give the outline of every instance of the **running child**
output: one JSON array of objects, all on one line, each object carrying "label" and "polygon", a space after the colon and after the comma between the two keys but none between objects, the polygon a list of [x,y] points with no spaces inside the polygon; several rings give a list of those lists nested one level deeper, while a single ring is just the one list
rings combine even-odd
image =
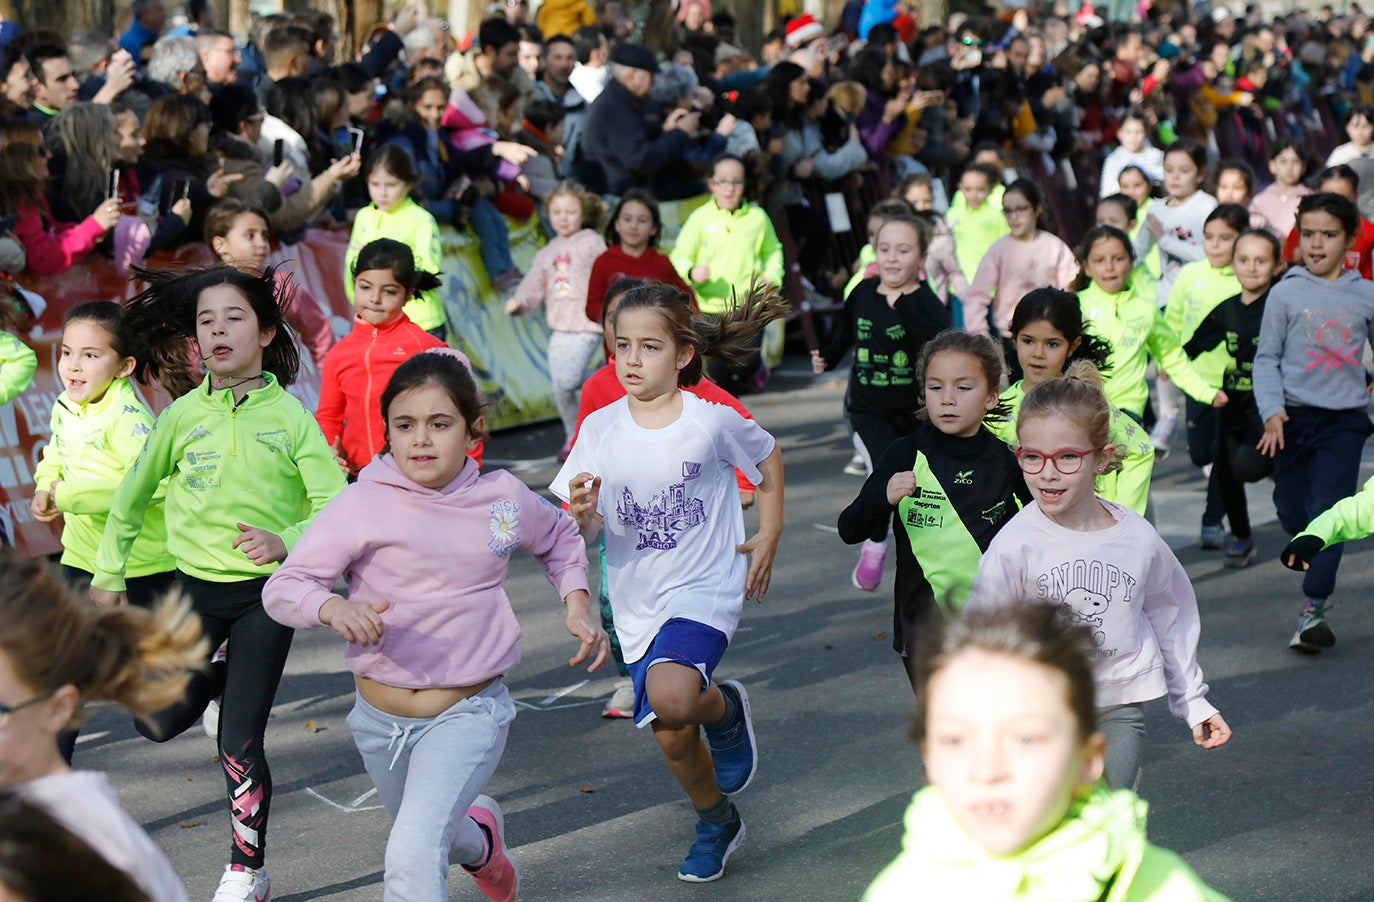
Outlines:
[{"label": "running child", "polygon": [[0,405],[5,404],[22,394],[30,386],[37,368],[37,353],[17,336],[31,319],[31,312],[23,295],[11,281],[7,286],[0,287]]},{"label": "running child", "polygon": [[[1358,231],[1350,251],[1346,254],[1342,264],[1344,269],[1358,271],[1364,279],[1374,279],[1374,224],[1361,216]],[[1336,165],[1323,170],[1318,176],[1317,191],[1340,194],[1358,205],[1360,177],[1349,165]],[[1283,259],[1289,263],[1300,263],[1298,230],[1295,226],[1289,233],[1283,244]]]},{"label": "running child", "polygon": [[1034,604],[989,611],[970,611],[929,636],[917,657],[917,708],[910,735],[920,748],[929,785],[916,793],[906,813],[903,850],[869,887],[863,902],[905,902],[916,885],[933,897],[1020,900],[1073,897],[1105,900],[1166,899],[1178,902],[1222,902],[1176,854],[1149,844],[1145,828],[1146,804],[1129,791],[1102,786],[1105,738],[1097,721],[1091,635],[1082,625],[1067,628],[1052,605]]},{"label": "running child", "polygon": [[[609,288],[620,279],[630,277],[664,282],[691,294],[690,286],[681,279],[668,256],[659,251],[657,245],[661,235],[662,223],[658,202],[645,188],[633,187],[626,191],[613,211],[605,232],[607,248],[593,264],[587,288],[586,318],[595,323],[604,323],[603,311]],[[611,343],[608,338],[607,345],[608,353]]]},{"label": "running child", "polygon": [[858,495],[838,517],[839,537],[849,545],[868,540],[878,525],[892,524],[892,531],[906,540],[897,543],[893,644],[914,687],[916,639],[934,620],[957,613],[968,596],[979,555],[986,551],[994,535],[1030,497],[1010,449],[989,430],[984,420],[1003,414],[997,395],[1004,369],[1002,347],[987,336],[958,330],[946,330],[927,342],[917,361],[917,385],[923,387],[923,418],[913,433],[894,440],[882,454]]},{"label": "running child", "polygon": [[59,752],[58,735],[75,729],[89,703],[113,702],[144,718],[177,699],[208,650],[187,603],[168,599],[153,609],[130,606],[98,608],[73,594],[71,586],[43,560],[27,558],[13,549],[0,549],[0,718],[5,740],[0,745],[0,785],[39,807],[87,843],[110,864],[129,876],[153,902],[184,902],[188,897],[169,861],[143,829],[122,809],[116,792],[101,772],[72,769]]},{"label": "running child", "polygon": [[[881,458],[891,443],[916,431],[920,392],[915,366],[927,341],[951,326],[949,311],[919,278],[924,249],[924,233],[918,221],[909,216],[890,219],[878,232],[877,251],[880,276],[860,282],[847,301],[827,348],[812,351],[813,369],[818,375],[837,366],[853,346],[855,351],[846,398],[848,418],[870,463]],[[851,578],[857,589],[872,592],[879,588],[888,547],[887,519],[874,522]]]},{"label": "running child", "polygon": [[[1208,216],[1203,229],[1205,259],[1186,264],[1179,271],[1164,312],[1165,322],[1182,343],[1192,338],[1199,322],[1224,300],[1240,291],[1240,285],[1231,267],[1234,244],[1239,234],[1247,228],[1249,216],[1244,207],[1221,203]],[[1190,459],[1195,466],[1204,468],[1214,464],[1218,419],[1217,408],[1185,397],[1186,429]],[[1200,547],[1205,550],[1221,550],[1225,544],[1224,505],[1213,466],[1207,477],[1206,499],[1200,526]],[[1211,385],[1222,385],[1230,357],[1225,351],[1212,350],[1192,358],[1193,369]]]},{"label": "running child", "polygon": [[[1281,526],[1294,536],[1321,513],[1356,491],[1362,448],[1374,428],[1367,413],[1368,396],[1361,355],[1374,334],[1374,285],[1342,267],[1359,227],[1359,210],[1349,199],[1332,193],[1315,193],[1301,199],[1297,215],[1303,265],[1292,267],[1271,290],[1266,302],[1253,370],[1255,399],[1265,430],[1257,448],[1274,459],[1274,501]],[[1336,638],[1325,615],[1343,550],[1339,543],[1314,555],[1303,579],[1303,609],[1289,648],[1313,654],[1334,644]]]},{"label": "running child", "polygon": [[[221,262],[253,276],[259,276],[267,267],[271,235],[267,214],[259,208],[234,198],[228,198],[217,203],[205,216],[205,240]],[[284,316],[310,353],[312,361],[318,369],[323,367],[325,358],[334,343],[334,336],[328,318],[316,300],[296,284],[292,303]],[[287,290],[284,284],[291,276],[279,268],[275,273],[279,292]]]},{"label": "running child", "polygon": [[[609,656],[608,641],[589,605],[585,548],[574,521],[505,471],[482,472],[468,456],[484,433],[481,403],[469,369],[448,350],[415,354],[394,371],[380,400],[388,445],[317,517],[263,590],[263,606],[274,619],[292,629],[332,626],[347,642],[347,660],[358,694],[347,720],[365,766],[393,822],[385,854],[384,892],[387,898],[444,900],[449,860],[460,862],[489,899],[514,900],[519,885],[498,803],[481,792],[498,766],[515,712],[503,677],[520,662],[520,629],[503,586],[513,551],[521,548],[537,558],[567,607],[566,627],[582,645],[569,665],[590,661],[593,671]],[[348,578],[348,598],[333,593],[340,576]]]},{"label": "running child", "polygon": [[1148,141],[1148,128],[1143,111],[1134,107],[1123,114],[1117,129],[1118,146],[1105,157],[1100,178],[1100,197],[1104,198],[1120,191],[1119,178],[1122,171],[1128,166],[1138,167],[1150,180],[1158,182],[1163,178],[1163,152]]},{"label": "running child", "polygon": [[[718,355],[731,363],[748,354],[752,338],[786,308],[774,296],[751,293],[729,312],[708,321],[693,320],[689,296],[667,286],[652,283],[625,294],[614,314],[616,368],[628,397],[589,415],[569,458],[551,485],[590,539],[604,531],[614,621],[635,688],[635,723],[651,725],[665,761],[698,812],[697,837],[677,874],[685,882],[705,882],[721,878],[727,860],[744,838],[744,826],[729,795],[743,790],[755,774],[758,760],[747,693],[736,680],[714,682],[714,673],[736,627],[745,600],[766,594],[783,520],[783,471],[780,450],[771,436],[751,420],[681,390],[702,379],[702,355]],[[747,541],[733,476],[738,467],[758,486],[759,531]]]},{"label": "running child", "polygon": [[1225,349],[1228,364],[1222,382],[1229,403],[1220,408],[1212,477],[1217,483],[1233,539],[1222,554],[1225,567],[1236,570],[1249,565],[1255,552],[1244,485],[1271,475],[1273,463],[1256,449],[1264,430],[1256,405],[1253,390],[1253,367],[1266,300],[1272,283],[1282,268],[1277,239],[1268,230],[1251,228],[1241,233],[1234,246],[1232,268],[1242,288],[1239,293],[1226,299],[1205,317],[1183,348],[1191,357],[1215,349]]},{"label": "running child", "polygon": [[878,269],[875,250],[878,234],[884,224],[891,218],[899,216],[914,216],[914,210],[908,202],[899,198],[889,198],[873,205],[869,212],[866,225],[866,233],[868,241],[860,250],[852,275],[843,289],[842,296],[846,301],[860,282],[878,275]]},{"label": "running child", "polygon": [[[353,263],[354,304],[356,312],[353,328],[328,354],[320,379],[320,399],[314,416],[341,466],[349,476],[355,476],[386,445],[385,425],[380,416],[380,397],[395,368],[422,351],[446,346],[443,342],[411,321],[403,310],[416,293],[437,288],[441,284],[437,275],[416,269],[412,248],[392,239],[379,238],[364,246]],[[481,464],[481,443],[472,455]],[[467,363],[466,356],[455,350],[459,359]]]},{"label": "running child", "polygon": [[[399,241],[412,249],[417,269],[434,273],[440,272],[442,260],[438,227],[436,219],[410,196],[418,179],[413,159],[400,145],[388,144],[376,149],[364,167],[364,174],[371,203],[357,211],[344,263],[344,284],[347,297],[352,303],[354,262],[363,247],[378,238],[388,238]],[[405,305],[405,314],[417,325],[441,339],[447,338],[447,319],[436,289],[415,294]]]},{"label": "running child", "polygon": [[1110,407],[1100,388],[1075,374],[1092,366],[1082,362],[1071,367],[1068,377],[1041,384],[1026,395],[1017,419],[1017,457],[1034,500],[1001,530],[980,562],[968,606],[971,611],[1033,601],[1057,605],[1066,621],[1091,628],[1093,668],[1097,686],[1097,723],[1107,740],[1105,773],[1112,788],[1134,788],[1138,783],[1144,733],[1144,702],[1167,694],[1171,711],[1191,727],[1195,743],[1208,749],[1224,745],[1232,731],[1207,698],[1208,688],[1195,656],[1200,627],[1195,595],[1183,567],[1151,525],[1140,515],[1094,495],[1095,476],[1119,466],[1117,449],[1109,442]]},{"label": "running child", "polygon": [[[123,600],[131,550],[154,494],[165,479],[168,550],[176,560],[179,585],[189,597],[212,650],[228,639],[227,661],[194,674],[182,699],[150,715],[137,729],[147,738],[166,742],[199,720],[211,700],[221,695],[217,738],[231,812],[231,853],[216,896],[219,902],[266,898],[271,890],[264,857],[273,786],[262,740],[293,632],[273,622],[261,606],[261,592],[266,580],[318,511],[344,486],[343,476],[311,415],[285,389],[297,376],[299,359],[294,339],[281,317],[290,297],[279,297],[272,268],[257,277],[224,266],[181,274],[146,273],[151,286],[126,304],[126,326],[139,341],[135,374],[158,379],[176,399],[158,418],[139,458],[115,492],[95,561],[92,597],[101,605]],[[196,386],[186,364],[190,344],[207,372]]]},{"label": "running child", "polygon": [[961,272],[966,276],[977,272],[979,262],[996,241],[1009,233],[1009,225],[998,205],[999,199],[989,200],[996,187],[998,196],[1002,193],[1001,176],[996,169],[988,165],[975,163],[966,168],[960,178],[956,195],[951,201],[946,217],[954,243],[957,261]]},{"label": "running child", "polygon": [[[1067,368],[1077,360],[1089,361],[1100,371],[1105,370],[1112,350],[1105,340],[1090,333],[1083,319],[1078,299],[1072,292],[1042,287],[1027,294],[1017,306],[1011,322],[1012,338],[1023,374],[1022,379],[1008,386],[999,399],[1007,416],[988,421],[988,428],[1011,447],[1016,445],[1015,419],[1026,393],[1039,384],[1063,377]],[[1110,409],[1109,439],[1122,453],[1121,470],[1099,474],[1096,481],[1097,495],[1115,502],[1143,516],[1147,508],[1155,455],[1147,433],[1136,421],[1116,407]]]},{"label": "running child", "polygon": [[[1119,193],[1100,199],[1095,212],[1095,225],[1108,225],[1118,229],[1133,239],[1141,225],[1135,200],[1125,193]],[[1153,294],[1156,275],[1152,272],[1147,264],[1137,260],[1130,274],[1131,285],[1139,286],[1143,290],[1148,287],[1149,292]],[[1151,254],[1149,258],[1155,260],[1157,269],[1158,254]]]},{"label": "running child", "polygon": [[593,359],[601,349],[602,328],[586,315],[590,273],[597,258],[606,250],[606,243],[595,229],[604,210],[602,202],[574,181],[563,181],[550,193],[546,207],[555,237],[537,252],[528,270],[504,308],[507,315],[525,315],[543,302],[550,332],[547,357],[554,399],[566,436],[558,457],[565,460],[576,426],[579,391]]},{"label": "running child", "polygon": [[1302,145],[1294,139],[1286,138],[1274,144],[1270,150],[1268,169],[1274,180],[1254,197],[1250,207],[1251,212],[1264,218],[1263,225],[1283,241],[1296,225],[1296,213],[1300,199],[1314,192],[1302,183],[1307,174],[1308,161]]},{"label": "running child", "polygon": [[1167,196],[1163,204],[1151,204],[1148,211],[1143,211],[1144,225],[1134,241],[1135,256],[1145,258],[1152,247],[1159,246],[1162,268],[1157,287],[1157,306],[1164,307],[1179,269],[1185,263],[1205,258],[1202,235],[1206,217],[1217,205],[1216,198],[1202,190],[1207,158],[1205,148],[1190,139],[1180,139],[1169,146],[1164,155],[1164,186]]},{"label": "running child", "polygon": [[[911,204],[918,218],[928,225],[929,240],[923,268],[926,282],[943,302],[950,306],[951,297],[959,300],[968,293],[968,282],[958,260],[953,236],[946,218],[935,210],[933,186],[929,174],[916,173],[906,177],[894,194]],[[962,305],[951,306],[956,328],[962,326]]]},{"label": "running child", "polygon": [[[1121,193],[1135,201],[1137,210],[1129,228],[1123,228],[1133,242],[1137,241],[1141,232],[1145,225],[1145,220],[1156,200],[1155,194],[1159,191],[1159,182],[1147,175],[1143,169],[1134,165],[1129,165],[1122,170],[1118,180]],[[1137,255],[1138,265],[1148,271],[1153,282],[1159,280],[1162,270],[1161,255],[1157,249],[1142,255]],[[1114,221],[1106,224],[1118,225]]]}]

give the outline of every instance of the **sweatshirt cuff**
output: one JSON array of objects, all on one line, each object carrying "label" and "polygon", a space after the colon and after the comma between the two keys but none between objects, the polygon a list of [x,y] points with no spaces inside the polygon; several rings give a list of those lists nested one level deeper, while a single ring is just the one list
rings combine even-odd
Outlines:
[{"label": "sweatshirt cuff", "polygon": [[1184,709],[1183,718],[1191,729],[1202,723],[1220,712],[1203,696],[1198,696],[1184,701]]},{"label": "sweatshirt cuff", "polygon": [[116,574],[97,569],[91,581],[93,587],[101,590],[115,592],[123,592],[127,589],[125,578],[122,573]]},{"label": "sweatshirt cuff", "polygon": [[553,583],[558,591],[560,600],[565,598],[574,591],[580,590],[589,592],[588,575],[587,566],[574,564],[556,574],[551,574]]}]

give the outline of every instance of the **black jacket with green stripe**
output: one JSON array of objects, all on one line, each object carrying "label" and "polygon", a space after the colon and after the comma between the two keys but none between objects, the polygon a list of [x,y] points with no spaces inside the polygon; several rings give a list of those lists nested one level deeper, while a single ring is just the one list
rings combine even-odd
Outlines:
[{"label": "black jacket with green stripe", "polygon": [[[1001,527],[1031,499],[1024,478],[1009,447],[985,428],[969,439],[944,434],[924,420],[913,434],[897,440],[883,453],[855,500],[839,515],[839,536],[849,545],[865,541],[883,518],[892,517],[896,548],[896,579],[894,593],[894,650],[908,655],[920,624],[938,608],[952,614],[964,605],[977,572],[979,559]],[[887,500],[887,487],[892,476],[907,469],[915,473],[916,489],[894,508]]]}]

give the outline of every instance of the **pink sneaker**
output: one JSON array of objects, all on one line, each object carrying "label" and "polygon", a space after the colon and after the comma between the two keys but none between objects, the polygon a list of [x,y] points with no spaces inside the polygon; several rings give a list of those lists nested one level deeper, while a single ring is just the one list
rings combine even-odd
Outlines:
[{"label": "pink sneaker", "polygon": [[513,860],[506,848],[504,840],[504,823],[501,809],[495,800],[485,795],[479,795],[466,815],[486,830],[490,837],[490,854],[486,864],[475,870],[468,868],[478,888],[486,897],[494,902],[514,902],[518,887],[518,874]]},{"label": "pink sneaker", "polygon": [[855,587],[868,592],[875,592],[881,585],[885,560],[889,545],[887,541],[879,543],[866,539],[862,546],[858,562],[852,574],[852,582]]}]

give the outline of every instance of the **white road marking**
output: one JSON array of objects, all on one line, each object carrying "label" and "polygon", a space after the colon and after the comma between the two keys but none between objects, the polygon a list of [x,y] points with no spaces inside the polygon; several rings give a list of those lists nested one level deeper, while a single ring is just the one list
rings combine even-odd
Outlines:
[{"label": "white road marking", "polygon": [[546,707],[561,698],[589,683],[590,679],[584,679],[579,682],[565,688],[543,699],[539,704]]},{"label": "white road marking", "polygon": [[813,523],[813,527],[819,530],[831,533],[838,535],[840,530],[836,527],[820,523]]},{"label": "white road marking", "polygon": [[359,807],[360,803],[376,792],[375,788],[363,794],[348,805],[342,805],[333,801],[310,787],[306,787],[305,792],[333,807],[345,813],[354,813],[382,809],[383,805],[375,805]]}]

